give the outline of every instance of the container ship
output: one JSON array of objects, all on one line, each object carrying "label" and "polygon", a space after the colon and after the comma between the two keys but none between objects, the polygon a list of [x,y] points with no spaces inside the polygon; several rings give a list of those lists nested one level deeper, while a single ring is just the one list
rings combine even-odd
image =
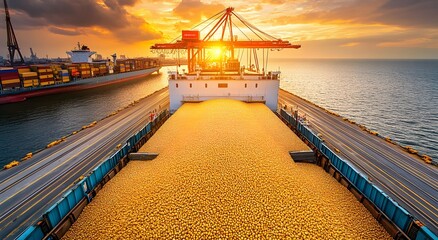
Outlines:
[{"label": "container ship", "polygon": [[154,58],[147,58],[125,59],[110,61],[93,62],[91,56],[96,53],[92,51],[86,46],[83,46],[78,49],[67,52],[71,58],[71,63],[36,65],[20,66],[0,69],[0,104],[12,103],[17,102],[24,101],[29,98],[40,96],[93,88],[138,79],[146,76],[154,72],[158,72],[160,68],[160,63],[158,59]]}]

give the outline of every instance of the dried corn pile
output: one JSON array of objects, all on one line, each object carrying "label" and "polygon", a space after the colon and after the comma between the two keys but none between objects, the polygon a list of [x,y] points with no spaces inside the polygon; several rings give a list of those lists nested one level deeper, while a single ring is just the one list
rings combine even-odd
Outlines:
[{"label": "dried corn pile", "polygon": [[151,162],[133,161],[105,186],[88,206],[64,238],[69,239],[136,239],[140,238],[163,239],[179,238],[200,239],[225,237],[247,239],[261,238],[330,239],[390,239],[388,235],[353,195],[317,166],[308,164],[294,164],[287,151],[308,149],[264,104],[248,104],[226,99],[209,101],[197,104],[184,104],[143,147],[140,151],[157,152],[161,155]]}]

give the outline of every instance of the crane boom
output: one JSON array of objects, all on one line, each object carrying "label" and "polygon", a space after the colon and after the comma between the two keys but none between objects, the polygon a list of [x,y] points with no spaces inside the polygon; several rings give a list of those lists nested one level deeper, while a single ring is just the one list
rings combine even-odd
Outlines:
[{"label": "crane boom", "polygon": [[271,49],[282,48],[292,48],[297,49],[301,47],[301,45],[292,45],[289,41],[277,40],[272,41],[203,41],[193,42],[181,41],[174,43],[162,43],[156,44],[150,48],[153,49],[178,49],[201,48],[205,48],[222,46],[222,47],[245,48],[267,48]]}]

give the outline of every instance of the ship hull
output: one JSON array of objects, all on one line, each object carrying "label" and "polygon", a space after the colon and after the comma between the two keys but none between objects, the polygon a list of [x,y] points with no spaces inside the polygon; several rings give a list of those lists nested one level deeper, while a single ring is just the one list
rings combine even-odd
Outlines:
[{"label": "ship hull", "polygon": [[50,86],[34,88],[25,89],[21,89],[17,91],[11,91],[5,92],[0,95],[0,104],[12,103],[24,101],[27,99],[34,97],[49,95],[94,88],[125,82],[145,77],[149,75],[154,72],[159,71],[160,67],[156,67],[137,71],[121,73],[103,76],[84,79],[80,79],[67,83],[59,84]]}]

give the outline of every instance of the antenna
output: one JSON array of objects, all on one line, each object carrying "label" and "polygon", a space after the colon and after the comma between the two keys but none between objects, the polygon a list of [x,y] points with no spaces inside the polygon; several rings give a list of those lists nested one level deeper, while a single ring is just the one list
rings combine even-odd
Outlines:
[{"label": "antenna", "polygon": [[17,51],[20,57],[20,62],[19,60],[18,64],[23,64],[24,60],[22,55],[19,49],[18,43],[12,26],[9,12],[7,2],[8,1],[4,0],[4,5],[6,18],[7,38],[7,44],[9,53],[10,63],[12,65],[14,65],[15,51]]}]

